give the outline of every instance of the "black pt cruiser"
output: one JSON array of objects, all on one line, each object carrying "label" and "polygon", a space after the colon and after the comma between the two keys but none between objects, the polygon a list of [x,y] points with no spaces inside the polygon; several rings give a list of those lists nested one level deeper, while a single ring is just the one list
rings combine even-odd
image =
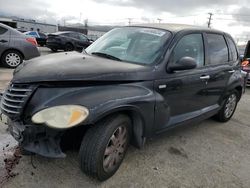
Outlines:
[{"label": "black pt cruiser", "polygon": [[174,127],[203,120],[213,116],[219,121],[224,122],[228,121],[233,115],[244,89],[244,81],[241,75],[238,54],[235,44],[231,36],[224,32],[191,26],[162,24],[147,24],[114,29],[95,42],[82,53],[75,52],[59,53],[37,58],[24,63],[15,70],[13,79],[1,97],[1,120],[8,125],[11,133],[25,151],[48,157],[56,158],[65,157],[64,148],[75,146],[79,148],[79,163],[83,172],[102,181],[112,176],[118,169],[126,153],[129,143],[141,148],[147,139]]}]

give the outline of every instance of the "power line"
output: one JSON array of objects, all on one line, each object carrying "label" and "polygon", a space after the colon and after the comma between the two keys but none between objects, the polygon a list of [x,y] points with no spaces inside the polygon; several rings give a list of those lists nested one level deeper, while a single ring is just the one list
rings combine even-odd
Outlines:
[{"label": "power line", "polygon": [[245,16],[250,17],[250,14],[228,14],[216,13],[218,15],[233,16]]},{"label": "power line", "polygon": [[227,21],[234,21],[241,22],[250,23],[250,20],[243,20],[228,18],[214,18],[214,20],[218,20]]}]

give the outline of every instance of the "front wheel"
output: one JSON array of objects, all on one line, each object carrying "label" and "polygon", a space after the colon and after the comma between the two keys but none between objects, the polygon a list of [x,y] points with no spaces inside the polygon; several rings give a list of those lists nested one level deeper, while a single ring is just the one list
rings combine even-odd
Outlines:
[{"label": "front wheel", "polygon": [[236,90],[232,92],[227,96],[227,97],[221,109],[215,117],[218,121],[222,122],[226,122],[230,120],[234,113],[236,109],[238,101],[238,97],[239,95],[237,91]]},{"label": "front wheel", "polygon": [[99,123],[95,126],[89,129],[83,139],[79,152],[80,164],[82,171],[88,175],[98,179],[98,180],[103,181],[111,177],[117,171],[123,160],[129,144],[130,136],[130,132],[131,122],[129,118],[125,115],[119,115],[114,117],[109,118],[104,121]]},{"label": "front wheel", "polygon": [[59,50],[56,48],[51,48],[52,53],[53,52],[57,52]]}]

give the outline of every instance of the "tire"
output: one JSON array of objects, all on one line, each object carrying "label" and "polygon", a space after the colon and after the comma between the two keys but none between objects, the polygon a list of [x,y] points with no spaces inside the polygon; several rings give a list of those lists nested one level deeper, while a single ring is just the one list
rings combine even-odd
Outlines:
[{"label": "tire", "polygon": [[51,48],[51,51],[56,52],[59,50],[55,48]]},{"label": "tire", "polygon": [[218,120],[220,122],[226,122],[230,120],[234,113],[236,109],[238,101],[239,101],[239,95],[238,91],[235,90],[232,92],[226,97],[225,102],[224,102],[222,107],[218,113],[214,116],[216,120]]},{"label": "tire", "polygon": [[75,49],[73,45],[69,43],[68,42],[65,46],[64,52],[65,51],[73,51]]},{"label": "tire", "polygon": [[15,50],[9,50],[7,51],[3,54],[1,58],[1,62],[2,62],[4,67],[11,68],[13,69],[20,65],[23,61],[23,57],[21,53]]},{"label": "tire", "polygon": [[80,166],[83,172],[92,177],[96,178],[100,181],[104,181],[113,176],[118,169],[122,162],[125,156],[129,143],[130,137],[131,123],[130,118],[125,115],[119,115],[108,118],[89,129],[83,139],[81,145],[79,153],[79,158]]}]

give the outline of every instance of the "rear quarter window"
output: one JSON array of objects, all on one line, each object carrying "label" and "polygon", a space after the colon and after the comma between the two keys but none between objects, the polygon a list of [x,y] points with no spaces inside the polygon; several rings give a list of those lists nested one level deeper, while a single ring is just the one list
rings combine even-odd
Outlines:
[{"label": "rear quarter window", "polygon": [[230,50],[231,57],[230,60],[235,61],[237,61],[238,57],[237,49],[234,42],[231,38],[227,37],[228,42]]},{"label": "rear quarter window", "polygon": [[206,34],[207,38],[208,58],[209,61],[208,61],[210,65],[224,64],[228,62],[229,60],[229,53],[228,49],[224,36],[219,34]]}]

